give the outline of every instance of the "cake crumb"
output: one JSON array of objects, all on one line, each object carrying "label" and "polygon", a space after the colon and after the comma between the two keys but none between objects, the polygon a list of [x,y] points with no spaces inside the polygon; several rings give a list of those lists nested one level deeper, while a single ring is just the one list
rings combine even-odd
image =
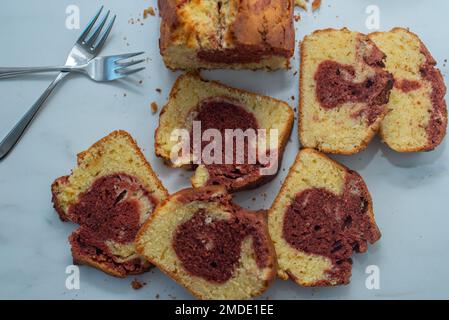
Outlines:
[{"label": "cake crumb", "polygon": [[156,90],[156,92],[160,93],[163,91],[159,88],[154,89]]},{"label": "cake crumb", "polygon": [[321,0],[314,0],[312,4],[312,11],[314,11],[318,10],[321,6]]},{"label": "cake crumb", "polygon": [[151,6],[149,7],[145,9],[144,8],[143,14],[143,18],[145,19],[149,16],[147,15],[155,16],[155,11],[153,7]]},{"label": "cake crumb", "polygon": [[141,283],[138,279],[134,279],[131,283],[132,288],[136,290],[141,289],[145,284],[146,283]]},{"label": "cake crumb", "polygon": [[158,110],[158,106],[156,102],[152,102],[151,105],[151,110],[153,114],[157,112]]},{"label": "cake crumb", "polygon": [[294,19],[296,22],[300,21],[301,17],[300,15],[294,15]]},{"label": "cake crumb", "polygon": [[307,10],[307,6],[305,1],[303,0],[295,0],[295,6],[296,6],[304,10]]}]

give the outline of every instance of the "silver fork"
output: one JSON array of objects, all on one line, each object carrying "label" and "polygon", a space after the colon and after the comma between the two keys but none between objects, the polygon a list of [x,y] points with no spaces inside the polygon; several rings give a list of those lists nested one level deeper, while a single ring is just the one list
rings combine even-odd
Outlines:
[{"label": "silver fork", "polygon": [[[88,25],[76,42],[68,56],[65,66],[72,67],[85,65],[99,53],[105,43],[108,36],[113,26],[116,16],[114,16],[107,26],[106,30],[97,43],[97,40],[110,15],[110,10],[95,29],[90,37],[87,37],[95,24],[103,9],[103,5]],[[0,143],[0,159],[4,158],[12,149],[16,144],[36,115],[48,97],[54,89],[69,73],[67,72],[61,72],[49,86],[35,103],[16,124]]]},{"label": "silver fork", "polygon": [[78,66],[41,67],[0,68],[0,78],[7,78],[26,74],[58,71],[65,72],[74,72],[81,73],[86,75],[95,81],[111,81],[126,77],[137,72],[144,70],[146,67],[142,67],[135,69],[128,68],[145,61],[145,59],[126,61],[125,60],[138,56],[145,52],[137,52],[135,53],[129,53],[117,55],[97,57],[91,60],[86,64]]}]

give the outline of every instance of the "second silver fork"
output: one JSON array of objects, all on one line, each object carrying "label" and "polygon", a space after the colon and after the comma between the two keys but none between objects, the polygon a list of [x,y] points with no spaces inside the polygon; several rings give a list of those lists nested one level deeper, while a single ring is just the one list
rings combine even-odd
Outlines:
[{"label": "second silver fork", "polygon": [[[106,30],[97,42],[97,40],[108,19],[110,12],[108,11],[106,15],[95,29],[90,37],[88,37],[102,11],[103,7],[102,6],[95,16],[90,22],[77,41],[69,54],[66,62],[66,66],[81,66],[86,64],[92,59],[97,56],[105,43],[115,22],[116,16],[110,21]],[[0,143],[0,159],[4,158],[13,148],[19,140],[42,106],[55,87],[70,73],[66,72],[61,72],[44,92],[41,96],[35,103],[16,124]]]}]

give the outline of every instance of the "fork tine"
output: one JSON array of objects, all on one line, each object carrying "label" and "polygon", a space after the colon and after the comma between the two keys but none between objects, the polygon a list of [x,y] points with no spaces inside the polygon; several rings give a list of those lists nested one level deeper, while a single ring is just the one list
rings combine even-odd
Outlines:
[{"label": "fork tine", "polygon": [[105,24],[110,14],[110,10],[109,9],[105,16],[100,23],[96,28],[92,35],[86,43],[87,45],[92,47],[94,44]]},{"label": "fork tine", "polygon": [[93,47],[94,52],[98,52],[102,48],[106,41],[111,31],[113,26],[116,19],[116,15],[114,15],[109,24],[105,32],[95,47]]},{"label": "fork tine", "polygon": [[84,43],[87,36],[97,20],[103,9],[103,6],[101,6],[99,10],[89,23],[81,35],[78,39],[77,42],[82,43]]},{"label": "fork tine", "polygon": [[116,64],[119,64],[120,61],[134,57],[141,55],[145,53],[146,52],[142,51],[140,52],[130,53],[122,54],[114,56],[110,56],[111,60],[112,58]]},{"label": "fork tine", "polygon": [[114,70],[119,71],[124,68],[129,67],[143,62],[147,59],[142,59],[138,60],[133,60],[126,62],[121,63],[117,63],[115,64],[119,67]]},{"label": "fork tine", "polygon": [[139,68],[130,70],[115,70],[117,77],[117,79],[129,76],[133,74],[141,71],[145,69],[145,67],[143,67]]}]

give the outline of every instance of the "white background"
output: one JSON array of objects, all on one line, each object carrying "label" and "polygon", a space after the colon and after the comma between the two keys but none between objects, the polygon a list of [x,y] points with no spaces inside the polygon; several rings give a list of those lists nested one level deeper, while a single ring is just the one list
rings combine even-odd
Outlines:
[{"label": "white background", "polygon": [[[115,129],[124,129],[132,134],[170,193],[189,186],[188,178],[191,173],[167,168],[153,154],[153,136],[159,117],[151,113],[150,103],[154,101],[162,107],[177,75],[164,67],[158,51],[159,18],[150,16],[142,23],[130,23],[130,19],[142,19],[142,10],[150,5],[156,7],[156,0],[109,0],[105,1],[79,0],[1,0],[0,5],[0,66],[29,66],[61,64],[81,31],[65,28],[66,7],[71,4],[79,5],[83,27],[102,3],[119,16],[103,54],[111,54],[145,50],[149,59],[144,72],[128,81],[103,84],[95,83],[81,76],[71,76],[56,90],[15,149],[0,165],[0,298],[119,299],[153,299],[157,294],[162,299],[192,298],[184,289],[155,269],[137,278],[148,285],[139,290],[133,290],[130,285],[133,278],[116,279],[90,267],[81,266],[81,289],[70,291],[65,288],[66,266],[72,263],[67,237],[77,226],[61,222],[52,208],[50,186],[54,179],[69,172],[75,165],[75,155]],[[349,157],[333,157],[362,174],[373,196],[376,217],[383,236],[377,244],[370,247],[368,254],[354,256],[352,283],[348,286],[336,288],[302,288],[290,282],[276,281],[261,298],[310,299],[390,299],[449,298],[449,214],[448,209],[449,187],[449,151],[446,144],[428,154],[398,154],[391,151],[376,138],[365,152]],[[324,0],[320,12],[305,15],[296,25],[296,41],[314,30],[329,27],[346,27],[366,33],[366,6],[373,4],[380,6],[381,31],[397,26],[409,27],[421,36],[438,62],[444,74],[448,71],[443,61],[448,57],[449,24],[447,16],[449,1],[389,0]],[[203,72],[203,77],[219,80],[227,84],[282,99],[296,108],[298,100],[298,60],[296,52],[292,70],[272,73],[245,71],[223,71]],[[54,75],[38,75],[0,81],[0,138],[6,133],[48,85]],[[269,208],[299,148],[296,123],[279,176],[271,183],[256,190],[239,194],[236,201],[253,209]],[[365,268],[370,265],[379,265],[381,290],[367,290],[365,286]],[[155,88],[163,89],[160,95]]]}]

